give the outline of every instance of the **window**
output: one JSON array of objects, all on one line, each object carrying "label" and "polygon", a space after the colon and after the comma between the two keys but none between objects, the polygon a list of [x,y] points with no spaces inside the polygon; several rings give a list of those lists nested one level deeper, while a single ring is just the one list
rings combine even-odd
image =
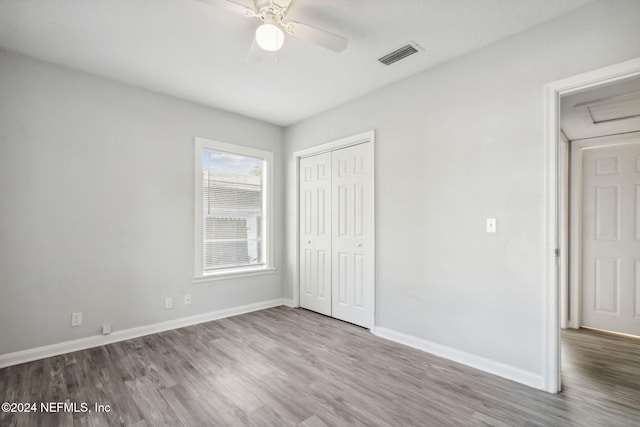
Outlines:
[{"label": "window", "polygon": [[195,214],[195,280],[198,281],[230,276],[273,272],[271,238],[272,174],[273,154],[265,151],[200,138],[196,138]]}]

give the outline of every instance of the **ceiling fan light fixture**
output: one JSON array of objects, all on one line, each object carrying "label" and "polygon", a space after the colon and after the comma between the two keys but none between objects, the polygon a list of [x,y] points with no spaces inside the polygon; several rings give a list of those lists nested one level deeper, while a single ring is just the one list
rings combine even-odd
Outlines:
[{"label": "ceiling fan light fixture", "polygon": [[255,36],[257,44],[265,51],[274,52],[279,50],[283,46],[284,40],[284,32],[274,24],[266,23],[259,26],[256,30]]}]

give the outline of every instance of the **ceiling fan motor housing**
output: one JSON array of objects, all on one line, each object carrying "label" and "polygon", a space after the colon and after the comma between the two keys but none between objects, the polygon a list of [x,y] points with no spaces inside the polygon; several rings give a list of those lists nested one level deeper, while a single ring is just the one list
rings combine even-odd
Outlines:
[{"label": "ceiling fan motor housing", "polygon": [[[348,39],[333,33],[296,21],[285,21],[288,10],[293,0],[254,0],[254,7],[248,7],[233,0],[215,0],[248,18],[258,18],[264,23],[256,29],[255,40],[256,44],[264,50],[273,52],[279,50],[284,42],[284,34],[280,26],[289,34],[335,52],[341,52],[347,47]],[[199,0],[208,3],[213,0]]]}]

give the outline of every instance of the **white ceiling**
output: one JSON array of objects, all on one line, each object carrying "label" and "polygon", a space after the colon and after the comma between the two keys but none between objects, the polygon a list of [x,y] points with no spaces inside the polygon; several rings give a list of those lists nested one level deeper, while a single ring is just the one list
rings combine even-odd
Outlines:
[{"label": "white ceiling", "polygon": [[[558,17],[594,0],[293,0],[288,17],[349,38],[347,50],[337,54],[288,36],[276,62],[245,63],[244,58],[259,21],[230,12],[224,8],[191,0],[0,0],[0,49],[15,52],[203,104],[286,126],[461,55]],[[376,59],[411,40],[416,42],[426,50],[390,66],[383,66]],[[235,0],[240,3],[251,4],[251,0]]]},{"label": "white ceiling", "polygon": [[618,103],[624,101],[621,105],[626,104],[627,109],[630,105],[637,107],[640,102],[640,76],[614,83],[600,86],[562,97],[561,101],[561,128],[567,138],[571,141],[640,131],[640,117],[636,116],[617,120],[594,123],[587,109],[593,105]]}]

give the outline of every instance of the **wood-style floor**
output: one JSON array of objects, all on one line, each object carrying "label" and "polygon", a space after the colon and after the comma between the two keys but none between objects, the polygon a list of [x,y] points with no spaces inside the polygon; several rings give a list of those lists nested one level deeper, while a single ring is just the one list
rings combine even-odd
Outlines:
[{"label": "wood-style floor", "polygon": [[586,331],[568,331],[563,334],[564,376],[565,389],[561,395],[551,395],[374,336],[364,329],[300,309],[279,307],[6,368],[0,370],[0,402],[64,402],[88,405],[93,411],[94,404],[111,405],[111,412],[0,414],[0,426],[219,426],[234,425],[271,426],[527,426],[640,426],[640,342]]}]

